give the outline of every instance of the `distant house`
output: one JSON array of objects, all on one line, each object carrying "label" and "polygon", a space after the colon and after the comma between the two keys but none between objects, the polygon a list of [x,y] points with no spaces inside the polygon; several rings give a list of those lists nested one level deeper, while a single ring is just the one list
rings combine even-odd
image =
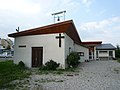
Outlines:
[{"label": "distant house", "polygon": [[102,41],[95,41],[93,42],[82,42],[83,44],[89,48],[89,60],[110,60],[114,58],[115,58],[115,50],[116,48],[111,44],[102,44]]},{"label": "distant house", "polygon": [[101,45],[97,45],[96,48],[96,55],[97,59],[104,60],[108,60],[106,59],[111,60],[114,58],[115,58],[115,50],[116,48],[111,44],[99,44]]},{"label": "distant house", "polygon": [[2,46],[0,44],[0,54],[4,53],[3,52]]},{"label": "distant house", "polygon": [[79,60],[82,62],[89,59],[89,51],[87,47],[82,44],[81,45],[81,40],[76,29],[72,20],[68,20],[70,21],[66,21],[50,25],[36,28],[19,32],[13,33],[8,35],[9,37],[13,37],[15,38],[14,55],[14,62],[16,63],[20,63],[18,62],[23,61],[26,65],[28,67],[39,67],[41,66],[51,59],[58,63],[60,63],[60,67],[63,68],[67,67],[66,66],[66,61],[65,61],[67,57],[70,53],[74,51],[79,53],[81,59]]},{"label": "distant house", "polygon": [[89,48],[89,60],[96,60],[97,59],[96,54],[96,47],[97,45],[101,45],[102,43],[102,41],[89,41],[87,42],[82,42],[82,44],[83,44],[87,47]]},{"label": "distant house", "polygon": [[4,49],[1,41],[1,37],[0,40],[0,56],[3,52],[3,48]]},{"label": "distant house", "polygon": [[13,52],[14,52],[12,47],[13,45],[12,41],[9,39],[1,39],[0,37],[0,57],[12,57],[13,56]]}]

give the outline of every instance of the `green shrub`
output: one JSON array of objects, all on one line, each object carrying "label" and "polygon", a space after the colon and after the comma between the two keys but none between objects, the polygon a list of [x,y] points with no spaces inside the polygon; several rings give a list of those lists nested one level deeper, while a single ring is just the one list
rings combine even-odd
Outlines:
[{"label": "green shrub", "polygon": [[56,70],[59,66],[61,64],[54,62],[56,61],[51,60],[45,63],[45,65],[47,70]]},{"label": "green shrub", "polygon": [[117,60],[120,64],[120,58],[119,58]]},{"label": "green shrub", "polygon": [[38,69],[41,70],[46,70],[46,66],[44,65],[43,65]]},{"label": "green shrub", "polygon": [[115,56],[116,58],[120,58],[120,50],[115,50]]},{"label": "green shrub", "polygon": [[56,61],[51,60],[47,62],[46,61],[45,66],[40,67],[41,70],[56,70],[59,66],[61,64],[54,62]]},{"label": "green shrub", "polygon": [[25,68],[25,64],[21,61],[18,63],[18,66],[22,67],[20,68]]},{"label": "green shrub", "polygon": [[73,67],[73,68],[77,66],[78,66],[80,58],[80,57],[77,52],[73,52],[71,53],[67,56],[67,60],[68,68]]}]

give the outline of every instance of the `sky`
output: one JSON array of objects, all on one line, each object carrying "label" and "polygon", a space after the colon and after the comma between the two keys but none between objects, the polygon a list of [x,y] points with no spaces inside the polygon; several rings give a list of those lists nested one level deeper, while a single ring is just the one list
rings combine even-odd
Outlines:
[{"label": "sky", "polygon": [[29,29],[43,26],[51,24],[53,24],[53,16],[50,14],[61,11],[66,10],[66,20],[73,20],[74,23],[81,39],[83,41],[101,41],[104,43],[110,43],[116,46],[117,44],[120,45],[120,0],[0,0],[0,38],[8,38],[8,34],[16,32],[16,28],[19,26],[21,31]]}]

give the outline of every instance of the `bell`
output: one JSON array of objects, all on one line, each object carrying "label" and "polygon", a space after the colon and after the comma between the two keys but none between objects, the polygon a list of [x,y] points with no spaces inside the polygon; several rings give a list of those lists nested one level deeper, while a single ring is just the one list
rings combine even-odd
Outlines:
[{"label": "bell", "polygon": [[58,17],[57,21],[60,21],[60,18]]}]

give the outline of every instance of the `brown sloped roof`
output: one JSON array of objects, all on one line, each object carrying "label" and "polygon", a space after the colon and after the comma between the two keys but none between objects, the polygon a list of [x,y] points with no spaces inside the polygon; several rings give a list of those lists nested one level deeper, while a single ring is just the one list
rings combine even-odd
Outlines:
[{"label": "brown sloped roof", "polygon": [[82,44],[101,44],[103,42],[101,41],[91,41],[87,42],[82,42]]},{"label": "brown sloped roof", "polygon": [[88,47],[91,46],[95,46],[102,43],[102,41],[91,41],[87,42],[81,42],[82,44]]},{"label": "brown sloped roof", "polygon": [[74,40],[74,42],[80,43],[81,41],[77,31],[74,24],[72,20],[68,20],[70,21],[66,21],[54,24],[45,26],[32,29],[19,32],[10,34],[7,35],[10,37],[18,37],[22,36],[37,35],[47,34],[62,33],[66,33],[70,38]]}]

